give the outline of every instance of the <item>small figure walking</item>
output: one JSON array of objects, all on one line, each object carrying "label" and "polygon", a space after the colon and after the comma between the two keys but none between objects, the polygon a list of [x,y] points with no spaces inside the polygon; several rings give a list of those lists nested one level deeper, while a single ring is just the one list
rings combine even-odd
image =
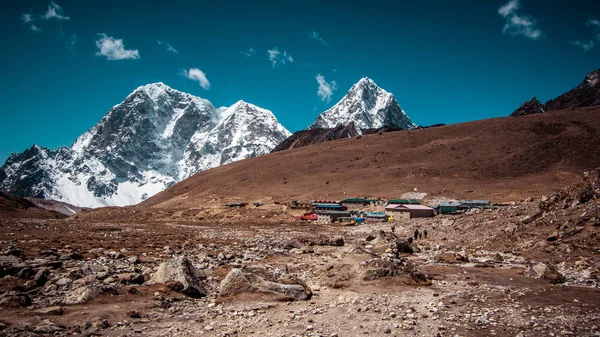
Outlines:
[{"label": "small figure walking", "polygon": [[418,229],[415,229],[414,236],[414,240],[417,240],[419,236],[419,232]]},{"label": "small figure walking", "polygon": [[419,239],[422,240],[423,238],[423,231],[419,232]]},{"label": "small figure walking", "polygon": [[392,224],[391,228],[391,232],[394,233],[395,231],[395,224]]},{"label": "small figure walking", "polygon": [[425,239],[427,239],[427,234],[428,234],[427,230],[424,230],[423,233]]}]

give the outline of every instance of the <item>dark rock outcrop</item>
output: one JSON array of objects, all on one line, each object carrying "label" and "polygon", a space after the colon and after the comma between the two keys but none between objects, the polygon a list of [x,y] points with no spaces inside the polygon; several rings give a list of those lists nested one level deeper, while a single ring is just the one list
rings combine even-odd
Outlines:
[{"label": "dark rock outcrop", "polygon": [[527,115],[545,112],[547,110],[546,109],[545,105],[540,102],[536,97],[533,97],[530,101],[523,103],[518,109],[513,112],[510,116],[514,117]]},{"label": "dark rock outcrop", "polygon": [[600,68],[588,74],[582,83],[570,91],[546,103],[546,107],[548,111],[570,109],[600,105]]},{"label": "dark rock outcrop", "polygon": [[532,100],[523,104],[509,116],[514,116],[514,117],[559,110],[572,109],[596,106],[600,106],[600,68],[586,75],[584,81],[579,85],[570,91],[555,98],[543,104],[534,97]]},{"label": "dark rock outcrop", "polygon": [[334,128],[329,129],[325,128],[320,128],[297,131],[277,146],[272,152],[276,152],[294,148],[298,148],[310,145],[317,144],[340,139],[351,138],[358,136],[360,133],[355,126],[353,122],[345,126],[340,125]]}]

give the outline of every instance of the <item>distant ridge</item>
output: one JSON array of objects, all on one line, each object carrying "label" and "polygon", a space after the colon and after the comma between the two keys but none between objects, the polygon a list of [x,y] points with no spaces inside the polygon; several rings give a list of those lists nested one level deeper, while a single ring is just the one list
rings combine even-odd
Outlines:
[{"label": "distant ridge", "polygon": [[557,97],[543,104],[534,97],[532,100],[524,103],[509,116],[515,117],[520,116],[560,110],[581,108],[585,107],[600,106],[600,68],[586,75],[582,83],[568,92]]}]

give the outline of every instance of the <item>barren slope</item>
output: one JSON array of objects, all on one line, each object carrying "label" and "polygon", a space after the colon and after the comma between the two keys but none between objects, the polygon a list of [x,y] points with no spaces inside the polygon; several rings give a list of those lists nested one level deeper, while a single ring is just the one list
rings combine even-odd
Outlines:
[{"label": "barren slope", "polygon": [[294,199],[334,199],[349,196],[371,196],[396,197],[415,188],[430,194],[461,198],[486,198],[497,202],[517,200],[525,197],[549,193],[578,179],[580,172],[600,167],[600,108],[595,107],[512,118],[498,118],[412,131],[367,135],[359,139],[345,139],[271,154],[234,163],[199,173],[142,203],[137,207],[174,208],[188,208],[199,207],[205,202],[220,203],[226,199],[249,200],[271,198],[279,202]]}]

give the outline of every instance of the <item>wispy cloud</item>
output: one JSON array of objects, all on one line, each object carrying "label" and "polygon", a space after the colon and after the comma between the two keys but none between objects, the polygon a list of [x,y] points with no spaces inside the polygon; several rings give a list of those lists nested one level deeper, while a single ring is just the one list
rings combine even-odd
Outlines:
[{"label": "wispy cloud", "polygon": [[269,60],[272,62],[273,69],[274,68],[279,64],[284,65],[289,62],[289,63],[293,63],[294,61],[293,57],[284,50],[283,53],[279,51],[277,47],[274,48],[267,51]]},{"label": "wispy cloud", "polygon": [[587,20],[586,25],[591,26],[595,26],[600,27],[600,20],[593,18]]},{"label": "wispy cloud", "polygon": [[75,51],[75,47],[76,45],[80,40],[78,36],[74,34],[67,40],[67,49],[71,51]]},{"label": "wispy cloud", "polygon": [[321,37],[319,33],[315,31],[311,31],[309,35],[310,38],[319,42],[326,46],[329,46],[329,43]]},{"label": "wispy cloud", "polygon": [[581,48],[586,52],[592,50],[595,46],[595,45],[594,41],[590,41],[586,43],[585,43],[581,41],[574,41],[569,43],[571,44]]},{"label": "wispy cloud", "polygon": [[103,33],[99,33],[100,38],[96,42],[96,46],[100,49],[95,55],[106,57],[107,60],[140,59],[139,50],[126,50],[122,39],[115,39],[112,37],[110,37]]},{"label": "wispy cloud", "polygon": [[338,88],[336,81],[327,82],[325,78],[321,74],[317,74],[316,76],[316,80],[318,83],[318,89],[317,94],[323,102],[329,103],[331,100],[331,95],[332,97],[334,91]]},{"label": "wispy cloud", "polygon": [[42,29],[41,29],[34,24],[31,24],[30,26],[30,30],[34,32],[42,32]]},{"label": "wispy cloud", "polygon": [[203,89],[208,90],[209,90],[210,86],[210,83],[206,76],[206,74],[201,70],[197,68],[192,68],[188,70],[182,70],[181,74],[185,77],[191,80],[197,81]]},{"label": "wispy cloud", "polygon": [[508,34],[514,36],[523,36],[533,40],[536,40],[542,37],[542,32],[537,27],[537,22],[532,16],[517,13],[521,8],[520,0],[510,0],[509,2],[499,8],[498,13],[507,20],[502,30],[503,34]]},{"label": "wispy cloud", "polygon": [[244,54],[246,57],[254,57],[252,56],[256,55],[256,50],[253,48],[251,48],[244,52]]},{"label": "wispy cloud", "polygon": [[45,20],[52,20],[50,19],[59,20],[70,20],[70,18],[64,15],[64,13],[62,7],[57,4],[53,2],[52,1],[49,5],[47,12],[41,17]]},{"label": "wispy cloud", "polygon": [[169,43],[167,41],[158,39],[157,42],[160,46],[164,47],[166,52],[171,52],[177,54],[179,54],[179,51],[176,49]]},{"label": "wispy cloud", "polygon": [[22,14],[21,19],[24,23],[29,23],[33,21],[33,18],[31,14],[29,14],[25,13],[27,14]]}]

